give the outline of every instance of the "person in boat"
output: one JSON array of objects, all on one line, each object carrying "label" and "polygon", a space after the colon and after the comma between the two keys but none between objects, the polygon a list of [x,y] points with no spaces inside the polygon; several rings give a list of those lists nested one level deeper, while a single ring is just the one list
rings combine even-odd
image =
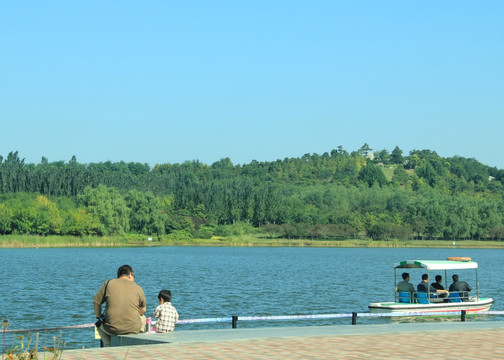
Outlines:
[{"label": "person in boat", "polygon": [[429,284],[429,281],[428,274],[423,274],[422,276],[422,280],[417,286],[418,293],[419,292],[430,293],[430,297],[434,298],[441,297],[441,295],[446,296],[448,296],[448,291],[444,289],[438,289],[433,286]]},{"label": "person in boat", "polygon": [[[95,325],[103,343],[103,346],[107,347],[111,345],[111,335],[137,334],[144,331],[146,322],[145,316],[143,316],[146,311],[146,299],[142,288],[135,283],[135,276],[132,267],[128,265],[123,265],[118,270],[116,279],[107,280],[99,290],[94,298],[94,311],[98,321]],[[101,314],[102,303],[106,303],[105,314]]]},{"label": "person in boat", "polygon": [[[435,288],[437,290],[445,290],[442,284],[442,276],[440,275],[436,275],[435,278],[435,282],[431,283],[431,287]],[[445,298],[449,295],[446,293],[442,293],[437,295],[441,298]],[[447,301],[447,299],[444,300]]]},{"label": "person in boat", "polygon": [[436,275],[435,278],[435,282],[434,282],[430,285],[433,285],[431,286],[439,290],[445,290],[442,284],[442,276],[440,275]]},{"label": "person in boat", "polygon": [[171,303],[171,298],[172,298],[170,290],[161,290],[158,296],[159,304],[152,315],[157,318],[155,329],[158,332],[173,332],[175,327],[176,322],[178,321],[179,315],[177,311]]},{"label": "person in boat", "polygon": [[[436,275],[435,278],[435,282],[431,283],[431,287],[435,288],[437,290],[442,290],[446,291],[446,290],[442,284],[442,276],[440,275]],[[447,292],[443,292],[445,293],[437,294],[441,297],[445,297],[447,296]]]},{"label": "person in boat", "polygon": [[[399,282],[395,288],[395,292],[402,293],[408,293],[410,294],[409,299],[401,299],[401,295],[399,301],[401,302],[412,302],[415,291],[415,289],[413,285],[409,282],[410,278],[409,273],[405,272],[403,274],[402,272],[402,277],[403,281]],[[404,301],[407,300],[409,301]]]},{"label": "person in boat", "polygon": [[468,283],[464,281],[460,281],[458,276],[459,275],[455,274],[452,276],[453,282],[449,287],[449,291],[454,293],[458,293],[463,301],[469,301],[468,294],[472,290]]}]

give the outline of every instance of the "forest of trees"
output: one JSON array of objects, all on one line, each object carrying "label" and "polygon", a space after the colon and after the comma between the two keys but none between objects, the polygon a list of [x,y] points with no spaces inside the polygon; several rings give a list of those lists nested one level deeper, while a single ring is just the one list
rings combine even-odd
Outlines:
[{"label": "forest of trees", "polygon": [[366,143],[359,150],[349,153],[341,147],[324,154],[306,154],[298,158],[234,165],[228,157],[209,165],[196,161],[187,161],[181,164],[160,164],[150,168],[147,164],[119,162],[80,164],[74,156],[70,161],[49,162],[44,156],[39,164],[26,164],[16,151],[9,153],[6,158],[0,157],[0,235],[14,234],[63,235],[108,235],[135,234],[157,237],[168,236],[191,238],[208,238],[215,235],[225,236],[259,232],[271,237],[321,239],[373,238],[377,239],[452,239],[501,240],[504,236],[504,171],[487,166],[473,159],[458,157],[444,158],[429,150],[413,150],[406,156],[401,149],[374,151]]}]

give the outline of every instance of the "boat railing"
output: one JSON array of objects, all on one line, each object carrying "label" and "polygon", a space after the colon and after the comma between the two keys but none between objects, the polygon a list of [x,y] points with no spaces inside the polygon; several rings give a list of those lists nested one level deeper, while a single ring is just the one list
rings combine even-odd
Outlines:
[{"label": "boat railing", "polygon": [[471,297],[470,297],[468,292],[466,291],[452,291],[451,293],[450,291],[448,298],[454,302],[466,302],[471,301]]},{"label": "boat railing", "polygon": [[402,303],[417,303],[424,304],[444,302],[468,302],[472,299],[467,291],[453,291],[448,294],[448,296],[438,295],[434,293],[420,292],[416,292],[412,293],[408,292],[395,292],[395,302]]},{"label": "boat railing", "polygon": [[416,293],[412,293],[408,291],[400,291],[395,293],[395,302],[404,303],[414,303],[416,298]]}]

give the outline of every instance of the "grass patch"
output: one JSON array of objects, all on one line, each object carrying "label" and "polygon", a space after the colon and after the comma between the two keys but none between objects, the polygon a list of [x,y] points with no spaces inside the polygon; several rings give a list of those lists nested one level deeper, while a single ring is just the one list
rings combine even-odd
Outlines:
[{"label": "grass patch", "polygon": [[389,165],[383,165],[382,170],[387,180],[387,181],[391,181],[392,177],[393,177],[394,171],[397,167],[397,164],[391,164]]},{"label": "grass patch", "polygon": [[399,248],[403,247],[424,248],[504,248],[504,242],[498,241],[487,241],[463,240],[454,242],[450,240],[385,240],[375,241],[368,239],[324,240],[266,238],[250,234],[246,235],[224,237],[216,236],[209,239],[195,239],[184,237],[154,237],[149,242],[147,236],[134,235],[98,237],[94,236],[82,237],[60,236],[10,235],[0,236],[0,248],[31,248],[86,247],[121,247],[156,246],[225,246],[248,247],[256,246],[269,247],[333,247],[356,248]]},{"label": "grass patch", "polygon": [[84,237],[62,236],[47,236],[25,235],[6,235],[0,237],[0,248],[46,248],[69,247],[110,247],[133,246],[138,245],[138,242],[130,241],[121,237],[100,237],[88,236]]}]

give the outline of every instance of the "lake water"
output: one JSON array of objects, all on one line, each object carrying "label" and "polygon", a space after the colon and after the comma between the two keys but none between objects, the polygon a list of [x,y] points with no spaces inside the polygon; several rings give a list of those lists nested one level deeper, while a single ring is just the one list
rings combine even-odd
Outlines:
[{"label": "lake water", "polygon": [[[503,310],[504,280],[501,274],[503,249],[497,249],[325,248],[201,247],[148,247],[140,248],[0,249],[2,268],[0,304],[0,321],[7,318],[12,325],[10,329],[26,329],[47,328],[90,323],[95,322],[92,299],[105,280],[115,277],[118,266],[129,264],[134,268],[137,283],[143,288],[147,298],[147,316],[151,315],[157,304],[157,294],[162,289],[171,289],[173,296],[172,302],[183,319],[227,317],[233,315],[246,316],[347,313],[368,311],[367,306],[371,301],[393,300],[394,273],[392,267],[394,262],[409,259],[444,259],[449,256],[468,256],[479,263],[480,295],[493,297],[495,302],[492,310]],[[92,328],[64,330],[62,336],[67,348],[99,347]],[[348,324],[352,321],[344,318],[323,320],[308,320],[256,322],[238,322],[238,327],[300,326],[336,324]],[[176,331],[211,328],[231,328],[230,323],[178,324]],[[60,330],[40,335],[52,345],[52,336],[60,336]],[[421,272],[412,272],[411,282],[415,285],[420,282]],[[363,319],[358,323],[391,321],[384,318]],[[468,275],[467,281],[475,288],[474,279]],[[12,334],[7,334],[7,344],[12,340]]]}]

